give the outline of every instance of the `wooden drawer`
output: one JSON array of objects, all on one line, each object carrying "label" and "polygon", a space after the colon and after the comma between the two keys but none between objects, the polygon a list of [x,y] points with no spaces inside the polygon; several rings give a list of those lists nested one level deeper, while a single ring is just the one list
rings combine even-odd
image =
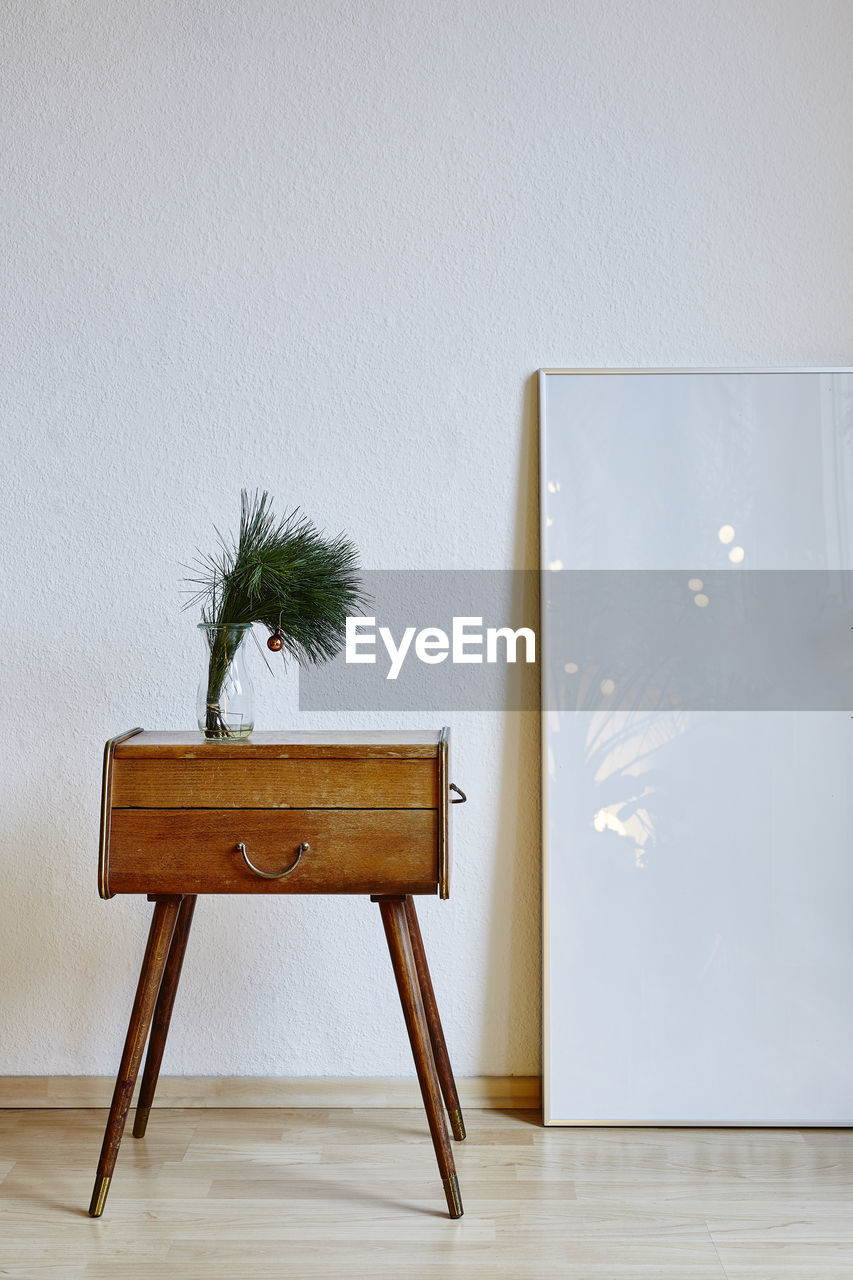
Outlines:
[{"label": "wooden drawer", "polygon": [[437,773],[435,761],[389,759],[223,759],[147,760],[116,758],[114,765],[112,807],[231,808],[341,808],[358,809],[437,808]]},{"label": "wooden drawer", "polygon": [[[112,816],[106,883],[107,897],[115,893],[434,893],[438,877],[437,848],[437,813],[433,810],[296,810],[274,811],[258,809],[114,809]],[[280,880],[264,880],[248,868],[237,845],[242,841],[252,862],[263,871],[278,872],[293,862],[303,841],[309,844],[293,871]]]},{"label": "wooden drawer", "polygon": [[[437,893],[449,896],[449,816],[448,731],[258,734],[243,743],[206,743],[200,734],[134,732],[107,742],[104,760],[99,886],[102,898],[119,893],[180,894],[215,893]],[[246,866],[239,843],[253,863],[264,872],[279,872],[293,863],[302,843],[310,846],[283,879],[265,879]]]}]

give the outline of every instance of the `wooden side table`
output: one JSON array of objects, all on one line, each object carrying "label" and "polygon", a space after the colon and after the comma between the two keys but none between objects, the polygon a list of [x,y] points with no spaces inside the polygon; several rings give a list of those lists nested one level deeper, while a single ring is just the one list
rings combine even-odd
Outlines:
[{"label": "wooden side table", "polygon": [[466,799],[449,779],[449,732],[259,733],[244,742],[207,742],[197,733],[154,733],[135,729],[110,740],[105,747],[98,891],[104,899],[119,893],[146,894],[155,907],[105,1133],[89,1214],[102,1215],[149,1030],[151,1034],[132,1133],[142,1139],[149,1119],[197,895],[208,893],[365,893],[379,905],[430,1130],[452,1219],[463,1212],[444,1107],[455,1139],[464,1139],[465,1129],[415,910],[414,894],[450,895],[449,805]]}]

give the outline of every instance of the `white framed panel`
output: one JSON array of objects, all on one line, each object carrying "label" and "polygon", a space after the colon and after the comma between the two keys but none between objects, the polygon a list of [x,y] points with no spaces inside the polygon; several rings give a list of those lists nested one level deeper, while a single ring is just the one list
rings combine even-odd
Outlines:
[{"label": "white framed panel", "polygon": [[[738,704],[738,650],[728,653],[728,698],[716,705],[660,705],[625,697],[592,652],[578,652],[577,634],[558,620],[550,584],[573,571],[593,575],[638,574],[641,585],[676,582],[684,592],[686,621],[726,644],[716,607],[723,574],[747,574],[741,585],[775,591],[796,611],[796,584],[851,567],[851,509],[853,505],[853,375],[846,369],[758,370],[540,371],[540,426],[542,589],[544,925],[544,1107],[548,1124],[853,1125],[853,847],[849,781],[853,774],[853,721],[842,696],[838,705]],[[804,628],[804,663],[821,664],[839,624]],[[778,635],[778,615],[755,645],[772,659]],[[634,620],[628,607],[619,624],[629,632]]]}]

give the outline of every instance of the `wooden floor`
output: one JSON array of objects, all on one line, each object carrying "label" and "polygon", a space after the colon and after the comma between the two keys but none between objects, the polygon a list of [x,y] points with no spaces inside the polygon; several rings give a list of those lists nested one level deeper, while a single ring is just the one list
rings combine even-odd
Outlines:
[{"label": "wooden floor", "polygon": [[0,1111],[0,1276],[31,1280],[125,1280],[298,1280],[459,1277],[516,1280],[657,1277],[679,1280],[853,1279],[853,1131],[544,1129],[535,1112],[469,1111],[467,1142],[454,1144],[465,1210],[460,1222],[449,1221],[423,1114],[416,1110],[161,1110],[153,1112],[145,1140],[125,1136],[104,1218],[92,1221],[86,1213],[105,1120],[103,1110]]}]

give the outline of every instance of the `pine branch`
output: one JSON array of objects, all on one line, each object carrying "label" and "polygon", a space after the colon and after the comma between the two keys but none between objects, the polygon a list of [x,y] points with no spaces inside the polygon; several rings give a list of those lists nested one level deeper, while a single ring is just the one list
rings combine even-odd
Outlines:
[{"label": "pine branch", "polygon": [[282,654],[301,663],[326,661],[339,651],[344,641],[346,617],[367,603],[360,586],[357,550],[342,534],[327,540],[297,508],[276,520],[268,493],[242,491],[239,536],[229,541],[216,530],[220,545],[214,553],[199,554],[188,581],[195,589],[184,608],[201,606],[203,622],[222,625],[259,622],[283,638]]}]

